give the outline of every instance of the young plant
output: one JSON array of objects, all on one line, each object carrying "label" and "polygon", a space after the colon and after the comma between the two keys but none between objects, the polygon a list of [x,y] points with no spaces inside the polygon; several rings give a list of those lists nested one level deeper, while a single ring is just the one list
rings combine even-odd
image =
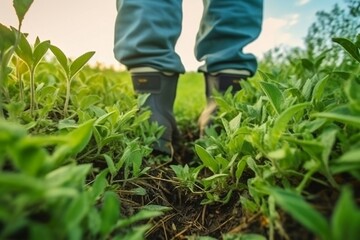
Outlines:
[{"label": "young plant", "polygon": [[24,17],[34,0],[13,0],[13,5],[15,9],[18,19],[18,23],[19,23],[16,36],[14,33],[16,31],[12,31],[8,28],[1,24],[0,25],[0,118],[4,117],[3,109],[3,105],[2,92],[4,83],[6,78],[9,73],[8,65],[10,61],[19,42],[20,38],[21,28]]},{"label": "young plant", "polygon": [[3,108],[3,99],[2,94],[5,80],[7,76],[10,71],[8,68],[8,64],[12,56],[13,52],[13,48],[15,44],[15,36],[12,31],[5,26],[1,24],[0,25],[0,117],[2,118],[4,117]]},{"label": "young plant", "polygon": [[66,94],[64,106],[64,113],[66,117],[68,114],[68,110],[71,91],[71,84],[74,79],[74,78],[91,58],[95,53],[94,51],[88,52],[80,56],[73,61],[67,58],[63,51],[59,48],[51,44],[50,49],[52,51],[60,65],[66,77]]},{"label": "young plant", "polygon": [[16,53],[26,65],[28,67],[30,74],[30,110],[31,116],[34,116],[34,112],[36,104],[35,93],[35,71],[40,62],[45,55],[48,50],[50,46],[50,41],[46,41],[42,42],[37,37],[33,48],[31,47],[25,35],[21,33],[20,39],[19,46],[16,50]]}]

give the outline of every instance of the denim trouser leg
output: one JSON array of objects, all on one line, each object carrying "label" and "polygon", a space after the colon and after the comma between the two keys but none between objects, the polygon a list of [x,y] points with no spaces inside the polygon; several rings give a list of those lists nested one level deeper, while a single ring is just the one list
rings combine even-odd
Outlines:
[{"label": "denim trouser leg", "polygon": [[204,65],[199,68],[204,72],[217,72],[226,69],[249,70],[252,76],[255,72],[257,67],[256,57],[251,54],[245,54],[242,49],[249,43],[256,39],[260,33],[262,21],[263,9],[263,0],[203,0],[204,6],[204,11],[199,31],[197,37],[195,52],[196,58],[200,61],[205,61]]},{"label": "denim trouser leg", "polygon": [[115,40],[114,53],[117,60],[129,68],[142,67],[149,67],[166,72],[183,73],[185,70],[180,58],[175,52],[174,48],[181,31],[182,15],[182,0],[117,0],[117,9],[118,13],[115,25]]}]

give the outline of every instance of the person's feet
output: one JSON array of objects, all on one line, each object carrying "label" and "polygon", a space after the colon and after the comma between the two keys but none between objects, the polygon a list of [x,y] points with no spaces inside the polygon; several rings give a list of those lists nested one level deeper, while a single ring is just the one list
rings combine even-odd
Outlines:
[{"label": "person's feet", "polygon": [[178,79],[178,74],[168,75],[158,72],[145,72],[137,73],[132,73],[132,79],[134,88],[137,93],[150,93],[144,104],[151,112],[150,121],[157,123],[165,128],[163,134],[153,146],[154,151],[157,152],[167,154],[173,156],[174,151],[173,146],[173,142],[177,140],[179,136],[179,133],[174,115],[173,114],[173,106],[176,95],[176,90]]}]

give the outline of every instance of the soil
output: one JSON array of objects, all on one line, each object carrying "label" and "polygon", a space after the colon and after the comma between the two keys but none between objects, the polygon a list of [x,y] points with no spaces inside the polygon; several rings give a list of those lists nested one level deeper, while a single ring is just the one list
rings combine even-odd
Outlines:
[{"label": "soil", "polygon": [[[145,205],[152,204],[170,207],[172,209],[163,215],[150,221],[152,228],[147,232],[146,239],[189,239],[190,236],[209,236],[219,240],[223,234],[230,233],[256,233],[266,237],[269,236],[269,222],[267,218],[259,212],[257,213],[250,213],[243,210],[239,200],[239,196],[247,193],[241,192],[236,193],[227,204],[222,204],[202,205],[201,202],[205,196],[193,194],[185,188],[179,187],[179,183],[175,181],[173,172],[167,165],[162,165],[152,170],[148,175],[130,183],[134,185],[127,187],[132,188],[141,186],[147,190],[147,196],[140,196],[128,195],[126,191],[123,193],[119,192],[122,204],[122,212],[126,215],[131,215]],[[282,224],[283,230],[275,232],[275,239],[316,239],[313,235],[288,215],[280,211],[280,220]],[[328,203],[333,201],[324,192],[322,196],[324,203],[322,204],[318,198],[317,205],[322,207],[324,213],[330,211],[333,205]]]}]

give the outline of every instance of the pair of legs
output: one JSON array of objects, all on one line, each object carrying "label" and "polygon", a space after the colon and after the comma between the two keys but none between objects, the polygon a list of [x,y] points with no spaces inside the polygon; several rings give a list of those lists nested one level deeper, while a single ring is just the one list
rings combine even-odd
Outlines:
[{"label": "pair of legs", "polygon": [[[118,13],[115,26],[115,42],[114,51],[116,59],[123,64],[130,70],[135,90],[140,93],[151,93],[146,104],[153,111],[152,120],[166,127],[165,132],[157,147],[161,151],[168,152],[167,147],[177,136],[176,124],[172,114],[173,103],[175,98],[178,74],[186,72],[179,56],[175,51],[175,45],[181,32],[182,14],[182,0],[117,0],[117,9]],[[255,55],[243,53],[243,48],[258,37],[261,29],[262,19],[263,0],[203,0],[204,8],[203,15],[196,39],[195,54],[196,58],[205,63],[198,69],[205,74],[207,98],[209,98],[213,90],[224,91],[231,85],[235,89],[240,89],[235,84],[234,80],[239,80],[255,74],[257,67]]]}]

